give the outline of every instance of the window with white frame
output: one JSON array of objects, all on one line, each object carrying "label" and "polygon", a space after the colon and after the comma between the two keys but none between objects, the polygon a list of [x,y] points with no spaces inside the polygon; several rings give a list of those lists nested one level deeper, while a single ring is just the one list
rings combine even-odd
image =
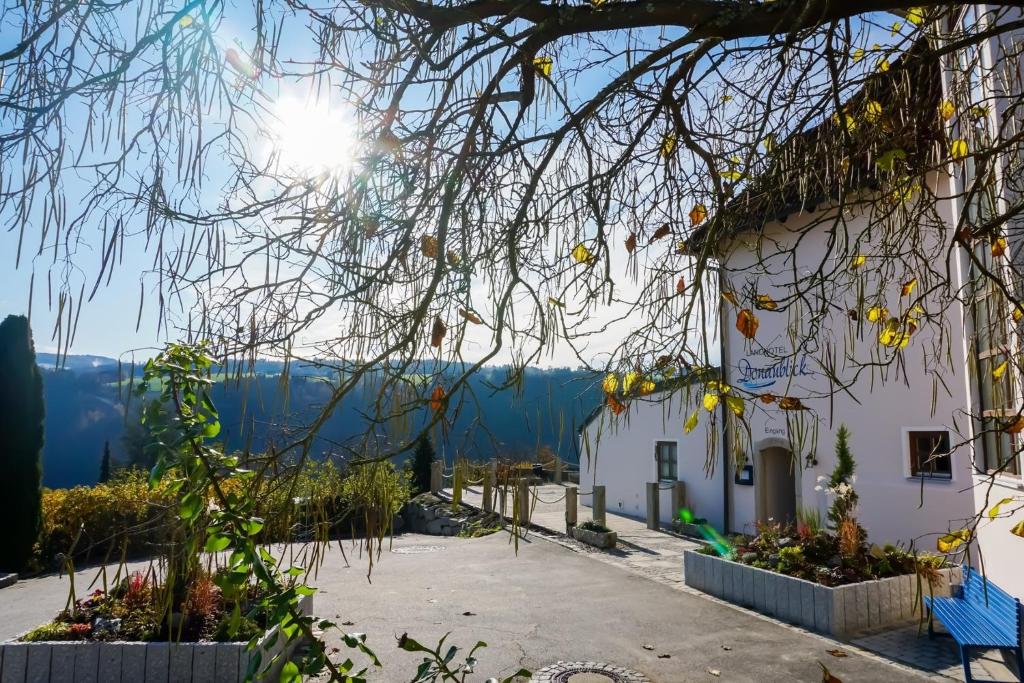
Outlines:
[{"label": "window with white frame", "polygon": [[912,430],[907,432],[911,476],[933,479],[952,479],[952,467],[949,432],[945,430]]},{"label": "window with white frame", "polygon": [[655,447],[655,453],[657,465],[658,476],[660,480],[678,480],[677,457],[677,442],[673,441],[657,441]]}]

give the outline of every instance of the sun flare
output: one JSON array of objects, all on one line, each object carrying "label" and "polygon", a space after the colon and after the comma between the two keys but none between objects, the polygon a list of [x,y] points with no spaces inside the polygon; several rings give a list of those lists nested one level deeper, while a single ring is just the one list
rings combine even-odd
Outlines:
[{"label": "sun flare", "polygon": [[315,176],[327,173],[334,175],[343,175],[352,171],[355,165],[358,148],[357,126],[351,116],[340,107],[330,107],[323,103],[312,102],[297,98],[283,97],[274,105],[274,124],[271,131],[273,150],[282,169],[305,176]]}]

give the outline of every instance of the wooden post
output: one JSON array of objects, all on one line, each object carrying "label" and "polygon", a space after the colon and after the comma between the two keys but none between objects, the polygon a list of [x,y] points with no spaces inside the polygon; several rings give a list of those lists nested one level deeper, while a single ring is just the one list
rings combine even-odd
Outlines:
[{"label": "wooden post", "polygon": [[443,468],[442,470],[443,465],[441,461],[435,461],[431,465],[431,474],[430,485],[431,493],[437,494],[443,489]]},{"label": "wooden post", "polygon": [[568,535],[572,527],[576,526],[577,522],[578,496],[578,488],[575,486],[567,486],[565,493],[566,511],[565,509],[566,532]]},{"label": "wooden post", "polygon": [[494,470],[489,466],[483,477],[482,502],[482,508],[485,513],[492,513],[494,509],[493,491],[494,485]]},{"label": "wooden post", "polygon": [[660,493],[659,482],[647,482],[646,487],[647,498],[646,519],[647,528],[657,530],[660,526]]},{"label": "wooden post", "polygon": [[675,481],[672,490],[672,511],[673,519],[677,520],[680,519],[680,511],[686,506],[685,487],[685,482],[681,481]]},{"label": "wooden post", "polygon": [[556,457],[554,463],[554,467],[553,482],[556,484],[562,484],[562,473],[563,465],[561,457]]},{"label": "wooden post", "polygon": [[593,498],[592,517],[594,522],[601,525],[605,525],[606,521],[605,508],[605,486],[601,485],[595,485],[593,489]]},{"label": "wooden post", "polygon": [[530,520],[530,492],[528,479],[522,477],[517,482],[517,492],[518,512],[519,522],[520,526],[525,526],[529,524]]}]

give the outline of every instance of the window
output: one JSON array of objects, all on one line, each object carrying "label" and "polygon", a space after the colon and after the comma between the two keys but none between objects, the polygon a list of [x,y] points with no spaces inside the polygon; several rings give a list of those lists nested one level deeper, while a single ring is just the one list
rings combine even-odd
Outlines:
[{"label": "window", "polygon": [[656,457],[659,480],[678,480],[677,459],[677,442],[673,441],[658,441],[656,444]]},{"label": "window", "polygon": [[943,431],[909,431],[909,444],[910,466],[912,476],[937,479],[952,479],[949,432]]}]

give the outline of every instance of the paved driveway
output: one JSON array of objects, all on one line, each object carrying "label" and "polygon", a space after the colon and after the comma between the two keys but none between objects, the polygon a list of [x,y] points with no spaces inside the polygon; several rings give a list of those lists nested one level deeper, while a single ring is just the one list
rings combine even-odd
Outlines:
[{"label": "paved driveway", "polygon": [[[477,681],[492,675],[507,675],[521,667],[535,670],[560,660],[604,662],[642,672],[654,683],[697,681],[821,681],[820,661],[845,682],[920,680],[916,674],[854,651],[840,659],[829,654],[832,642],[770,622],[655,581],[536,536],[521,541],[516,555],[506,533],[478,539],[445,538],[408,534],[395,539],[392,550],[385,549],[368,582],[366,559],[347,546],[348,566],[335,545],[313,583],[321,588],[314,605],[317,613],[340,622],[351,621],[346,630],[368,633],[369,643],[380,656],[385,667],[371,676],[372,681],[408,681],[420,658],[397,649],[395,639],[404,632],[428,645],[450,631],[449,642],[465,648],[482,639],[489,644],[480,654]],[[0,591],[0,637],[10,637],[44,620],[64,605],[69,581],[53,576],[24,581]],[[90,572],[81,572],[76,583],[83,592]],[[333,635],[329,641],[347,651]]]}]

